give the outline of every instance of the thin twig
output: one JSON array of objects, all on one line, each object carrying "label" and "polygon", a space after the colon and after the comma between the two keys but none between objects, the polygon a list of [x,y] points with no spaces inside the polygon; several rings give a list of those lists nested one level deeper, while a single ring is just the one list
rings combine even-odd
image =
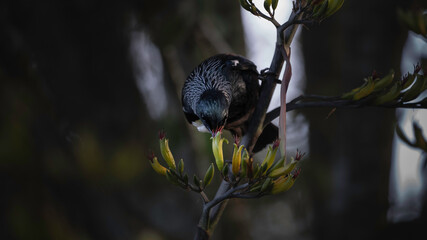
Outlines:
[{"label": "thin twig", "polygon": [[206,203],[210,201],[208,197],[207,196],[204,191],[201,191],[200,194],[202,198],[204,201],[204,203]]},{"label": "thin twig", "polygon": [[261,12],[255,5],[255,4],[252,3],[252,8],[253,6],[256,10],[256,14],[253,15],[255,15],[263,18],[270,22],[277,27],[281,26],[280,25],[271,13],[269,12],[270,17]]},{"label": "thin twig", "polygon": [[217,196],[211,201],[207,202],[204,206],[202,212],[202,216],[199,222],[199,228],[201,228],[205,230],[208,234],[208,236],[210,232],[213,227],[211,222],[210,224],[209,213],[212,207],[217,206],[217,205],[225,200],[230,198],[234,192],[241,190],[242,190],[247,187],[248,187],[249,183],[245,183],[236,187],[228,189],[225,193]]}]

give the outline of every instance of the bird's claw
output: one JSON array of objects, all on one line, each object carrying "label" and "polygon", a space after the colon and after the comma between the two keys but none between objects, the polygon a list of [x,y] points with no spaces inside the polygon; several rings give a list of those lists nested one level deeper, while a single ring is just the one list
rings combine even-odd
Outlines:
[{"label": "bird's claw", "polygon": [[[259,78],[262,82],[263,81],[267,80],[267,76],[270,75],[277,75],[273,72],[271,72],[269,68],[264,68],[266,69],[261,70]],[[276,78],[274,81],[276,82],[274,83],[281,84],[282,82],[281,80]]]},{"label": "bird's claw", "polygon": [[266,69],[262,69],[260,73],[262,74],[260,75],[265,75],[270,73],[271,75],[270,69],[268,68],[264,68]]}]

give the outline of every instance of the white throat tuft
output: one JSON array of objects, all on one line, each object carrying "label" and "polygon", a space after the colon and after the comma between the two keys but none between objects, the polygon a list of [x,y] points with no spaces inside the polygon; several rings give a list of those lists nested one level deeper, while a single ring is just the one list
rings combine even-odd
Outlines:
[{"label": "white throat tuft", "polygon": [[204,125],[201,121],[202,120],[198,120],[193,122],[192,121],[192,125],[196,127],[199,132],[203,132],[210,133],[209,131]]}]

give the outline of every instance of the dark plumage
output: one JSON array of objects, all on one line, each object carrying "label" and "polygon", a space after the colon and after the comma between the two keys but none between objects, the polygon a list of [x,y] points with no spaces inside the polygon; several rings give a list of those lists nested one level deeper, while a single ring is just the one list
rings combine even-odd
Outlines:
[{"label": "dark plumage", "polygon": [[183,110],[187,119],[191,123],[200,119],[206,128],[213,133],[220,130],[225,126],[226,129],[232,130],[234,134],[242,135],[242,132],[238,130],[248,117],[253,110],[258,99],[259,88],[258,77],[258,73],[254,64],[250,61],[242,57],[228,54],[220,54],[209,58],[204,61],[191,72],[184,84],[182,91],[182,100]]},{"label": "dark plumage", "polygon": [[[255,64],[249,60],[240,56],[228,54],[220,54],[209,58],[204,61],[191,72],[184,84],[182,91],[182,100],[183,110],[188,122],[194,125],[197,120],[201,121],[208,131],[214,134],[224,128],[231,131],[235,135],[239,137],[244,134],[247,126],[247,121],[251,115],[258,101],[260,88],[258,80],[258,73]],[[199,131],[201,126],[198,126]],[[273,141],[275,137],[270,140]]]}]

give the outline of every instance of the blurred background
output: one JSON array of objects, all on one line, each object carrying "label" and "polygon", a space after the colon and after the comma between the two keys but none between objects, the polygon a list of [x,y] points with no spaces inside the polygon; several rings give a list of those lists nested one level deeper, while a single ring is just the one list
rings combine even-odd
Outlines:
[{"label": "blurred background", "polygon": [[[274,29],[269,23],[241,11],[238,1],[163,0],[151,1],[51,1],[8,0],[0,2],[0,202],[0,239],[134,239],[138,240],[193,239],[202,205],[201,199],[195,194],[178,189],[152,170],[146,156],[151,148],[159,157],[158,131],[164,128],[176,159],[183,158],[188,172],[202,175],[212,160],[209,135],[197,132],[185,121],[180,102],[181,86],[192,69],[205,58],[221,52],[233,52],[250,58],[262,69],[268,66],[273,53]],[[404,147],[394,135],[394,128],[398,121],[403,127],[415,120],[427,128],[426,111],[366,108],[362,109],[338,110],[328,117],[331,109],[306,109],[289,114],[289,154],[293,155],[297,147],[307,153],[299,179],[289,192],[256,200],[231,200],[211,239],[376,239],[380,237],[412,239],[426,239],[425,227],[427,222],[425,154]],[[367,0],[353,1],[347,0],[340,11],[319,25],[302,28],[293,44],[294,76],[289,100],[302,93],[334,96],[361,85],[363,78],[375,71],[385,76],[392,67],[398,74],[412,71],[413,65],[427,56],[426,42],[410,33],[396,20],[396,8],[427,8],[423,0]],[[276,11],[282,23],[290,12],[291,1],[281,0]],[[406,134],[413,136],[409,126]],[[214,194],[214,186],[207,193]],[[224,153],[231,150],[230,143]]]}]

